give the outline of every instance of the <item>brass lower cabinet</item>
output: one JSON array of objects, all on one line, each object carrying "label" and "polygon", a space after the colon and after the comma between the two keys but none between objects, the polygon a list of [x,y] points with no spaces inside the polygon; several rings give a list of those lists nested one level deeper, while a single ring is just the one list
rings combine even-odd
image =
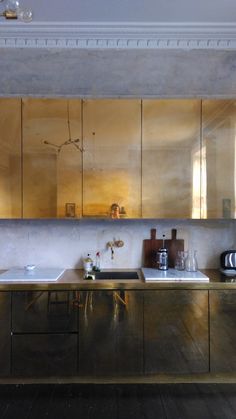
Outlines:
[{"label": "brass lower cabinet", "polygon": [[77,369],[77,334],[26,334],[12,336],[12,375],[17,376],[32,377],[69,376],[76,375]]},{"label": "brass lower cabinet", "polygon": [[199,373],[205,373],[209,372],[208,322],[208,291],[200,290],[159,290],[157,291],[148,291],[144,292],[144,357],[145,363],[144,368],[145,374],[172,373],[178,374]]},{"label": "brass lower cabinet", "polygon": [[164,374],[196,374],[236,372],[236,290],[208,290],[161,289],[157,290],[102,290],[80,291],[77,296],[69,291],[17,292],[0,292],[0,376],[43,377],[58,376],[98,377],[145,376]]},{"label": "brass lower cabinet", "polygon": [[11,292],[0,292],[0,376],[10,376],[11,348]]},{"label": "brass lower cabinet", "polygon": [[236,372],[236,290],[212,290],[210,293],[210,354],[211,372],[218,373]]},{"label": "brass lower cabinet", "polygon": [[89,291],[81,293],[82,301],[79,316],[79,375],[84,376],[112,376],[143,375],[143,293],[138,291]]}]

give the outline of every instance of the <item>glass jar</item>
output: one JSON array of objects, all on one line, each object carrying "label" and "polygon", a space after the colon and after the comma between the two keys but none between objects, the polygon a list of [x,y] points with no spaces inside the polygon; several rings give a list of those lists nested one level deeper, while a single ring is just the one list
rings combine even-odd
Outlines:
[{"label": "glass jar", "polygon": [[183,271],[185,268],[185,262],[186,254],[187,252],[182,251],[178,251],[177,254],[175,261],[175,269],[181,271]]},{"label": "glass jar", "polygon": [[185,262],[185,270],[189,272],[196,272],[198,269],[197,256],[196,258],[197,251],[195,250],[190,250],[187,252],[187,256]]}]

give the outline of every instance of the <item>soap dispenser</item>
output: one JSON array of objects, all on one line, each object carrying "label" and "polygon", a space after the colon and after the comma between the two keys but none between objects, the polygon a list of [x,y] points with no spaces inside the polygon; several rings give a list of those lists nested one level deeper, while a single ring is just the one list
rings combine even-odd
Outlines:
[{"label": "soap dispenser", "polygon": [[86,258],[84,258],[83,262],[84,266],[84,270],[87,272],[91,272],[93,269],[93,261],[89,253]]}]

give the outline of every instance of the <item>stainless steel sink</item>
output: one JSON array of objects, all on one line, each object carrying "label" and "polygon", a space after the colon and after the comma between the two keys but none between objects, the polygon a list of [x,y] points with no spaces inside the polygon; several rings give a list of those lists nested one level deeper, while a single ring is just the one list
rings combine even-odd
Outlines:
[{"label": "stainless steel sink", "polygon": [[98,280],[138,280],[139,278],[137,271],[106,271],[102,272],[96,272],[95,275],[95,279]]}]

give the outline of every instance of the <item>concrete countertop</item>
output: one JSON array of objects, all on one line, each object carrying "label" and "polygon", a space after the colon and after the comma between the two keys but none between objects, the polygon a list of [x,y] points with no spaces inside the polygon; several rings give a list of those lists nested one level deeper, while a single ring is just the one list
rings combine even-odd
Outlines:
[{"label": "concrete countertop", "polygon": [[[210,282],[165,282],[153,281],[145,282],[143,279],[141,269],[115,269],[117,270],[107,269],[109,271],[137,271],[139,278],[138,280],[84,280],[84,271],[79,269],[67,269],[59,279],[55,282],[20,282],[0,281],[0,291],[17,291],[58,290],[113,290],[117,289],[122,290],[141,290],[176,289],[200,289],[204,290],[213,289],[236,289],[236,276],[233,278],[227,277],[222,274],[216,269],[205,269],[200,271],[210,278]],[[5,270],[0,270],[1,274]]]}]

